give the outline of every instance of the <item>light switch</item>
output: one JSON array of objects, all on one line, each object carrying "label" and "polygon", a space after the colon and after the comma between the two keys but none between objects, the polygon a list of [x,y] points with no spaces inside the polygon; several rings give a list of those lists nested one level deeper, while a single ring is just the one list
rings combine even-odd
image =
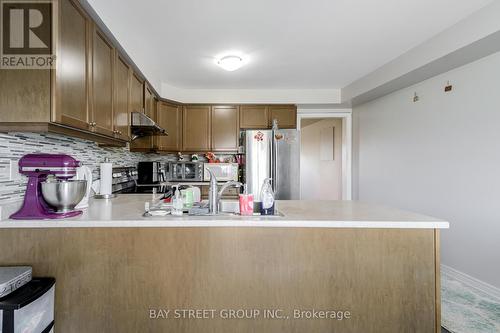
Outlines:
[{"label": "light switch", "polygon": [[10,171],[9,180],[12,181],[18,180],[21,179],[21,175],[19,172],[19,168],[18,164],[19,160],[10,160]]}]

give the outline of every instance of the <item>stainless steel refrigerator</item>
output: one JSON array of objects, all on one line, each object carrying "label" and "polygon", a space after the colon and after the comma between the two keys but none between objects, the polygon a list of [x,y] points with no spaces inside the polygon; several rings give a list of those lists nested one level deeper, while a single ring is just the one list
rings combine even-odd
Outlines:
[{"label": "stainless steel refrigerator", "polygon": [[275,194],[275,199],[280,200],[298,200],[300,197],[300,177],[299,173],[300,157],[300,138],[298,130],[285,129],[281,130],[246,130],[243,136],[245,143],[245,180],[247,184],[249,193],[254,194],[254,201],[260,201],[260,191],[265,178],[272,178],[272,183]]}]

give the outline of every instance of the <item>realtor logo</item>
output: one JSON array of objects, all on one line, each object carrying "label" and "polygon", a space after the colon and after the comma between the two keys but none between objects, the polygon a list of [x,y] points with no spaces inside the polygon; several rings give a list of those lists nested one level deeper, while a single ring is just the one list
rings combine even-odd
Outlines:
[{"label": "realtor logo", "polygon": [[1,56],[0,67],[3,69],[48,69],[52,68],[55,58],[53,55],[53,46],[55,26],[55,2],[51,1],[46,1],[0,0],[1,36]]}]

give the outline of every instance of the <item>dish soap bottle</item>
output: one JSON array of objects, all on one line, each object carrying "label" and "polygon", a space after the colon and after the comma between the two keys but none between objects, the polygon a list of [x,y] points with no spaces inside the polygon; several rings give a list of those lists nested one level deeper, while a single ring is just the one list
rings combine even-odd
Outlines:
[{"label": "dish soap bottle", "polygon": [[240,215],[246,216],[250,216],[253,215],[254,207],[254,201],[253,196],[252,194],[248,194],[247,184],[244,185],[244,190],[243,194],[239,194],[239,201]]},{"label": "dish soap bottle", "polygon": [[271,184],[271,178],[266,178],[264,181],[261,191],[260,195],[261,201],[261,215],[274,215],[275,202],[274,197],[274,193]]},{"label": "dish soap bottle", "polygon": [[179,185],[175,185],[177,186],[172,186],[174,189],[174,194],[172,202],[172,215],[175,216],[182,216],[183,214],[183,200],[181,194],[179,190]]}]

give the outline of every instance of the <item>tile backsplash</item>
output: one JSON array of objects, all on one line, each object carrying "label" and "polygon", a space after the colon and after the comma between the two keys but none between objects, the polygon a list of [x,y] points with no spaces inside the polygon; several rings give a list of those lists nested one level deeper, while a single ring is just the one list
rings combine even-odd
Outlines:
[{"label": "tile backsplash", "polygon": [[107,156],[115,166],[132,166],[136,165],[138,161],[149,160],[158,160],[169,157],[165,155],[150,154],[130,152],[128,148],[100,147],[95,143],[90,141],[54,134],[22,133],[0,133],[0,204],[8,202],[21,200],[23,198],[27,179],[25,176],[21,176],[21,180],[9,181],[10,160],[18,160],[26,154],[38,152],[45,153],[64,153],[72,156],[94,170],[94,174],[98,176],[98,169],[99,165]]},{"label": "tile backsplash", "polygon": [[[99,176],[99,165],[106,157],[117,167],[122,167],[136,166],[139,161],[160,161],[177,160],[177,155],[171,154],[166,154],[162,155],[151,153],[130,152],[128,147],[100,147],[94,142],[62,135],[53,134],[25,133],[0,133],[0,205],[16,201],[23,199],[27,180],[25,176],[21,175],[21,179],[13,181],[9,181],[10,163],[11,160],[18,160],[23,156],[29,153],[62,153],[70,155],[90,167],[93,171],[96,180]],[[234,155],[218,155],[220,158],[234,162]],[[199,154],[200,161],[206,161],[203,155]],[[183,155],[184,158],[189,159],[191,155]]]}]

